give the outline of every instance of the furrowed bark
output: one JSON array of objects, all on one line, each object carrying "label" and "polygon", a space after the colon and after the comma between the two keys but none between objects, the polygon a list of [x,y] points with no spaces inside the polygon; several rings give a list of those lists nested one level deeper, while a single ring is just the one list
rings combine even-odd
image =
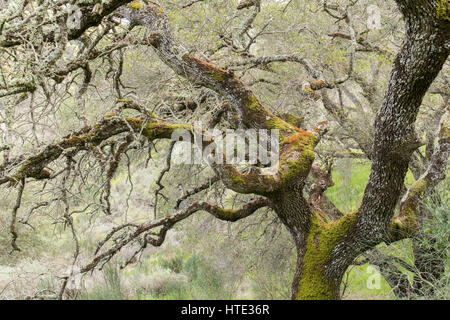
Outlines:
[{"label": "furrowed bark", "polygon": [[[141,224],[126,224],[113,229],[100,245],[93,260],[83,268],[83,272],[89,271],[108,260],[126,245],[141,240],[144,248],[148,243],[158,247],[162,244],[168,230],[197,211],[206,211],[221,220],[234,221],[247,217],[258,209],[267,206],[271,207],[292,235],[297,248],[298,259],[292,287],[292,299],[338,299],[342,275],[357,255],[383,241],[394,241],[410,235],[414,232],[417,222],[416,212],[418,200],[425,191],[441,180],[448,155],[448,129],[445,129],[432,164],[426,174],[413,185],[402,204],[399,216],[392,220],[412,154],[418,145],[414,130],[414,123],[424,95],[448,57],[450,31],[447,0],[396,0],[406,22],[406,33],[404,46],[396,58],[384,101],[375,122],[373,139],[358,128],[356,141],[372,162],[371,174],[359,210],[339,217],[335,222],[325,223],[320,199],[324,190],[321,186],[313,190],[310,205],[303,195],[304,186],[315,157],[314,149],[323,131],[318,128],[310,132],[297,128],[302,121],[285,121],[264,108],[252,91],[230,70],[222,69],[193,56],[176,41],[169,26],[168,18],[160,6],[150,1],[136,2],[111,0],[103,2],[103,7],[97,8],[91,4],[81,7],[84,14],[80,29],[68,31],[67,39],[77,39],[90,27],[99,25],[104,17],[114,12],[130,21],[131,27],[144,26],[147,35],[141,43],[152,46],[163,62],[177,74],[195,85],[200,85],[215,91],[227,100],[223,106],[233,106],[239,127],[257,129],[280,129],[280,142],[279,161],[273,174],[264,175],[259,167],[257,172],[243,173],[230,164],[212,165],[225,186],[239,193],[255,193],[264,197],[248,203],[241,210],[227,210],[205,202],[195,202],[182,211],[171,216]],[[176,129],[196,130],[191,126],[159,122],[152,114],[129,102],[128,107],[140,111],[145,118],[122,118],[113,114],[97,124],[69,135],[31,156],[14,159],[0,167],[0,185],[11,181],[11,185],[29,178],[40,179],[52,178],[46,167],[69,152],[75,152],[99,145],[110,138],[124,133],[139,134],[151,141],[158,139],[169,139]],[[332,102],[324,94],[324,99],[327,109],[350,132],[354,129],[351,123],[347,123],[338,109],[334,110]],[[334,88],[338,84],[317,79],[309,84],[311,89]],[[297,61],[313,72],[308,63],[301,58],[277,56],[272,61]],[[111,244],[110,240],[114,233],[125,231],[123,241]],[[78,64],[61,71],[60,76],[77,69]],[[118,154],[116,163],[112,163],[109,173],[114,174],[119,160]],[[263,61],[256,59],[255,63],[268,63],[270,59]],[[10,233],[15,236],[13,227]]]},{"label": "furrowed bark", "polygon": [[398,0],[397,4],[404,17],[406,24],[406,33],[403,47],[395,59],[390,81],[385,96],[383,104],[376,116],[371,173],[358,214],[358,219],[348,234],[333,250],[329,260],[326,265],[325,276],[335,287],[334,297],[339,298],[338,288],[344,272],[358,254],[385,240],[390,226],[395,207],[399,197],[410,159],[412,153],[418,145],[414,130],[414,123],[424,95],[439,72],[448,57],[450,46],[450,27],[447,13],[447,20],[439,15],[440,1],[418,1]]},{"label": "furrowed bark", "polygon": [[[232,72],[218,68],[188,54],[184,48],[175,42],[168,26],[167,18],[158,6],[146,6],[134,13],[134,21],[153,32],[147,39],[163,60],[177,73],[193,83],[202,85],[216,91],[227,99],[236,107],[243,122],[247,127],[280,129],[285,139],[294,140],[285,143],[281,153],[281,168],[276,176],[267,184],[251,176],[240,175],[230,167],[223,179],[229,188],[242,193],[254,192],[265,195],[272,200],[275,211],[292,234],[298,249],[299,260],[293,286],[293,298],[339,298],[339,287],[343,273],[358,254],[385,239],[404,180],[411,155],[418,145],[413,126],[424,95],[442,67],[448,55],[448,22],[437,17],[437,1],[426,1],[420,4],[407,1],[397,1],[406,21],[406,36],[404,46],[396,58],[389,85],[383,104],[376,118],[374,142],[370,152],[373,163],[371,173],[360,211],[345,216],[330,226],[318,223],[301,193],[305,178],[309,172],[314,157],[313,148],[316,142],[298,143],[294,139],[304,140],[306,133],[295,128],[264,109],[254,95]],[[304,151],[311,145],[311,156]]]}]

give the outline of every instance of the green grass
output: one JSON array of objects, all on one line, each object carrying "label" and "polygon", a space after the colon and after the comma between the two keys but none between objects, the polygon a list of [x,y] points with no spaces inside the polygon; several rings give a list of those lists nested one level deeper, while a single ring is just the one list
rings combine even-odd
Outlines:
[{"label": "green grass", "polygon": [[125,299],[121,286],[120,271],[113,267],[107,265],[103,270],[104,281],[96,286],[92,290],[81,295],[79,299],[84,300],[121,300]]},{"label": "green grass", "polygon": [[[356,210],[360,205],[370,173],[371,166],[369,160],[346,160],[342,159],[337,162],[332,172],[332,175],[335,185],[329,188],[325,193],[338,209],[345,213],[346,213]],[[410,171],[408,171],[405,180],[405,185],[408,187],[415,181]]]},{"label": "green grass", "polygon": [[[327,190],[325,193],[341,212],[347,213],[356,210],[360,205],[370,173],[371,166],[369,161],[363,160],[339,160],[332,171],[332,175],[335,185]],[[361,266],[353,267],[348,270],[348,284],[344,298],[351,299],[394,299],[395,297],[391,292],[391,288],[381,275],[378,288],[368,285],[368,281],[375,278],[373,269],[368,269],[369,265],[366,264]],[[393,254],[404,259],[405,255],[410,257],[412,255],[411,248],[405,251],[395,250],[395,246],[390,248]],[[406,186],[411,185],[414,181],[412,174],[408,171],[405,181]]]},{"label": "green grass", "polygon": [[347,213],[356,209],[357,209],[360,204],[370,172],[370,163],[367,161],[338,161],[338,162],[332,172],[332,175],[335,185],[329,188],[325,193],[340,211]]},{"label": "green grass", "polygon": [[349,268],[342,284],[342,287],[347,286],[347,287],[344,293],[343,299],[355,300],[366,299],[370,300],[373,299],[395,299],[395,296],[391,293],[391,288],[384,278],[378,273],[378,271],[368,264],[365,264],[360,266],[356,266]]}]

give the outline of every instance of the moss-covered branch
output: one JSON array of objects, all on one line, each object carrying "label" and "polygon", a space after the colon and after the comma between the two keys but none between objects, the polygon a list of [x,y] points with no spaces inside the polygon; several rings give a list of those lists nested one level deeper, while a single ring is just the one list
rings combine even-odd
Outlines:
[{"label": "moss-covered branch", "polygon": [[11,161],[0,166],[0,185],[10,181],[14,183],[26,178],[43,179],[47,179],[51,177],[49,171],[45,169],[50,163],[58,159],[66,152],[70,150],[74,150],[79,151],[85,149],[89,146],[96,146],[108,139],[119,134],[132,131],[145,137],[150,141],[158,139],[170,139],[173,132],[179,129],[185,129],[192,133],[194,129],[192,126],[184,124],[171,124],[159,121],[152,122],[139,118],[135,118],[127,117],[123,118],[113,115],[105,118],[100,122],[68,135],[64,137],[60,140],[47,146],[41,151],[34,155],[27,157],[21,156]]},{"label": "moss-covered branch", "polygon": [[[128,223],[124,225],[116,227],[111,231],[99,245],[96,251],[97,255],[87,264],[80,271],[84,273],[91,271],[99,265],[107,262],[118,252],[124,247],[130,243],[142,237],[146,243],[148,242],[154,246],[159,246],[164,242],[167,232],[177,223],[187,218],[198,211],[205,211],[211,214],[220,220],[231,221],[236,221],[245,218],[252,214],[257,210],[271,205],[270,201],[265,198],[259,198],[244,205],[241,209],[233,210],[229,210],[221,208],[219,206],[202,201],[195,201],[187,208],[172,215],[167,216],[158,220],[140,224],[134,224]],[[127,233],[121,240],[115,243],[110,247],[100,252],[100,250],[117,232],[121,232],[128,228],[133,229]],[[158,228],[160,228],[156,234],[154,230]]]},{"label": "moss-covered branch", "polygon": [[144,26],[151,35],[147,38],[147,43],[153,47],[161,58],[163,62],[173,69],[176,73],[190,81],[191,83],[204,86],[217,92],[230,101],[239,111],[239,115],[243,124],[251,128],[256,128],[277,129],[287,134],[295,132],[295,127],[283,120],[264,108],[252,91],[236,76],[232,70],[228,70],[222,69],[189,54],[185,48],[175,40],[170,27],[168,19],[162,8],[154,4],[149,4],[131,12],[131,19],[133,24]]},{"label": "moss-covered branch", "polygon": [[412,236],[416,233],[420,218],[419,210],[419,204],[423,197],[428,193],[440,182],[444,179],[450,151],[450,115],[446,114],[443,118],[440,128],[437,147],[432,155],[430,164],[426,172],[410,187],[402,200],[399,214],[392,221],[390,236],[390,241],[395,241]]}]

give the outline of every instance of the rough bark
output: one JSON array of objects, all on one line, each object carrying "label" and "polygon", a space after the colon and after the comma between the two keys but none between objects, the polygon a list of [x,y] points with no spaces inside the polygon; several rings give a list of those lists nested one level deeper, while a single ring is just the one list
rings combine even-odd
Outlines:
[{"label": "rough bark", "polygon": [[327,264],[325,274],[329,281],[335,285],[334,297],[339,298],[338,286],[346,269],[357,255],[386,239],[394,212],[395,206],[399,198],[411,155],[418,145],[414,130],[414,123],[424,95],[441,69],[449,54],[450,29],[448,20],[438,17],[439,1],[414,1],[398,0],[397,4],[404,17],[406,25],[405,39],[403,47],[396,57],[383,104],[376,117],[371,172],[356,222],[346,237],[335,247]]}]

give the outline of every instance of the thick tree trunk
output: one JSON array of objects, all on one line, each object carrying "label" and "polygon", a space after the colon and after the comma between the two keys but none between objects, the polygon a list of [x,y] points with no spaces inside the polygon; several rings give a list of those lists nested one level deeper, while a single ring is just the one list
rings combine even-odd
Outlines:
[{"label": "thick tree trunk", "polygon": [[344,273],[358,255],[388,239],[395,208],[401,193],[409,162],[412,154],[419,144],[414,129],[414,123],[425,93],[441,69],[449,54],[450,25],[447,17],[440,17],[438,10],[441,5],[438,1],[428,0],[419,3],[407,0],[398,0],[397,4],[405,19],[406,25],[405,41],[402,49],[396,57],[390,80],[383,104],[376,117],[374,139],[372,150],[372,167],[370,176],[361,205],[357,212],[348,214],[335,222],[327,224],[322,221],[319,214],[311,211],[302,195],[303,183],[287,185],[276,193],[268,195],[276,212],[293,236],[297,248],[298,258],[292,289],[292,298],[301,299],[340,299],[340,285]]},{"label": "thick tree trunk", "polygon": [[339,289],[342,277],[348,267],[358,255],[385,240],[388,234],[396,205],[400,196],[411,155],[419,145],[414,130],[414,123],[424,95],[446,61],[449,51],[449,22],[446,2],[441,0],[395,0],[404,17],[406,29],[404,45],[394,61],[394,66],[384,100],[375,120],[373,145],[370,149],[372,164],[371,173],[360,209],[354,213],[348,214],[333,223],[325,224],[318,213],[313,212],[301,193],[314,159],[314,149],[320,138],[321,132],[319,128],[306,132],[284,121],[265,109],[253,93],[232,71],[218,68],[187,53],[185,48],[177,43],[170,29],[168,18],[158,5],[150,5],[131,13],[130,20],[133,24],[145,26],[150,33],[147,39],[148,44],[154,47],[165,63],[179,75],[184,77],[192,83],[204,86],[219,93],[235,107],[243,126],[251,128],[276,129],[281,131],[279,171],[273,177],[256,173],[242,174],[230,165],[214,167],[223,182],[228,188],[240,193],[254,193],[269,198],[272,206],[293,237],[298,250],[298,263],[292,291],[293,298],[326,299],[339,298]]},{"label": "thick tree trunk", "polygon": [[334,282],[333,279],[329,278],[326,272],[327,265],[331,259],[333,250],[340,241],[345,237],[356,221],[357,214],[354,212],[346,215],[338,221],[330,223],[325,223],[321,220],[319,215],[315,213],[311,215],[310,226],[305,241],[304,247],[299,249],[296,274],[292,292],[292,298],[299,299],[340,299],[340,282]]},{"label": "thick tree trunk", "polygon": [[339,299],[339,287],[340,283],[336,284],[326,276],[325,268],[331,257],[332,252],[335,247],[347,234],[350,229],[356,222],[356,212],[350,213],[335,222],[327,223],[322,220],[322,216],[311,210],[302,194],[302,185],[290,185],[289,187],[269,196],[273,204],[273,207],[280,219],[292,235],[297,249],[297,258],[296,269],[292,285],[291,298],[301,300],[310,299]]},{"label": "thick tree trunk", "polygon": [[334,249],[325,269],[326,276],[333,281],[335,289],[338,287],[346,270],[358,255],[388,238],[392,219],[397,202],[399,198],[412,152],[419,146],[414,129],[414,123],[425,93],[441,69],[449,54],[450,27],[448,20],[437,18],[438,2],[429,0],[420,3],[406,0],[398,0],[397,3],[404,16],[406,24],[406,32],[404,44],[395,60],[384,102],[377,115],[375,122],[374,144],[372,150],[372,163],[371,174],[363,196],[362,204],[358,211],[356,223],[349,233]]}]

